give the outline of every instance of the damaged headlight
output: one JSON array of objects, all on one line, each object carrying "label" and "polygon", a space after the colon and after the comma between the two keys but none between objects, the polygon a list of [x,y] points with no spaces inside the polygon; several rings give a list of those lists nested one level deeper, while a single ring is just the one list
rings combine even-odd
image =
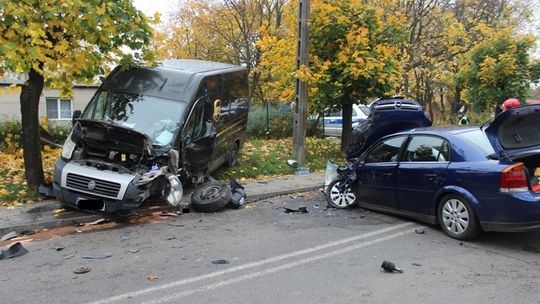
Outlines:
[{"label": "damaged headlight", "polygon": [[72,133],[70,133],[65,142],[62,149],[61,156],[64,159],[69,161],[72,157],[76,147],[76,143],[72,141],[71,137],[72,135]]}]

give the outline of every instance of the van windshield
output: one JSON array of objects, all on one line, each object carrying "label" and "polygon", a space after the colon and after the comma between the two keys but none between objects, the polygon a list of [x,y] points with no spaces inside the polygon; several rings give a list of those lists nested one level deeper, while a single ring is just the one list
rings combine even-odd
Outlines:
[{"label": "van windshield", "polygon": [[108,91],[100,91],[92,100],[82,116],[82,118],[87,119],[99,120],[129,128],[141,133],[148,135],[151,139],[154,145],[162,147],[170,147],[173,139],[180,126],[181,118],[187,105],[183,102],[177,101],[151,96],[123,93]]}]

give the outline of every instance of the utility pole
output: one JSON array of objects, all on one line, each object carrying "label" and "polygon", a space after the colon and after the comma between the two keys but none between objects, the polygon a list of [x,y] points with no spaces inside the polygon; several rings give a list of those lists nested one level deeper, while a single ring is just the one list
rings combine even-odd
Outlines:
[{"label": "utility pole", "polygon": [[[294,109],[295,113],[294,117],[293,134],[293,150],[294,156],[300,166],[303,166],[306,162],[306,154],[305,143],[307,119],[307,83],[296,77],[295,88],[295,92]],[[297,71],[303,65],[308,66],[308,45],[309,41],[308,26],[308,22],[310,14],[310,0],[299,0],[298,21],[298,31],[297,48],[296,65]]]}]

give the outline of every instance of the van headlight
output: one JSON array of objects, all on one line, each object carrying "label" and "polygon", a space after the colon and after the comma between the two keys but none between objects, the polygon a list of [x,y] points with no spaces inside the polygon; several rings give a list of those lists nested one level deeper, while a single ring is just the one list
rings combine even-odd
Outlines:
[{"label": "van headlight", "polygon": [[61,156],[64,159],[68,161],[72,158],[73,154],[74,151],[76,147],[76,143],[72,141],[71,136],[73,135],[70,133],[65,142],[62,149]]}]

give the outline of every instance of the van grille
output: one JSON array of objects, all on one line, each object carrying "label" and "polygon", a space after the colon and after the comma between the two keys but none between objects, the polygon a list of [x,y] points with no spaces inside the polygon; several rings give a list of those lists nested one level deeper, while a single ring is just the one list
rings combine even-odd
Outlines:
[{"label": "van grille", "polygon": [[118,183],[111,182],[88,177],[79,175],[78,174],[68,173],[67,176],[66,186],[72,189],[94,194],[99,196],[103,196],[113,198],[117,198],[121,185]]}]

